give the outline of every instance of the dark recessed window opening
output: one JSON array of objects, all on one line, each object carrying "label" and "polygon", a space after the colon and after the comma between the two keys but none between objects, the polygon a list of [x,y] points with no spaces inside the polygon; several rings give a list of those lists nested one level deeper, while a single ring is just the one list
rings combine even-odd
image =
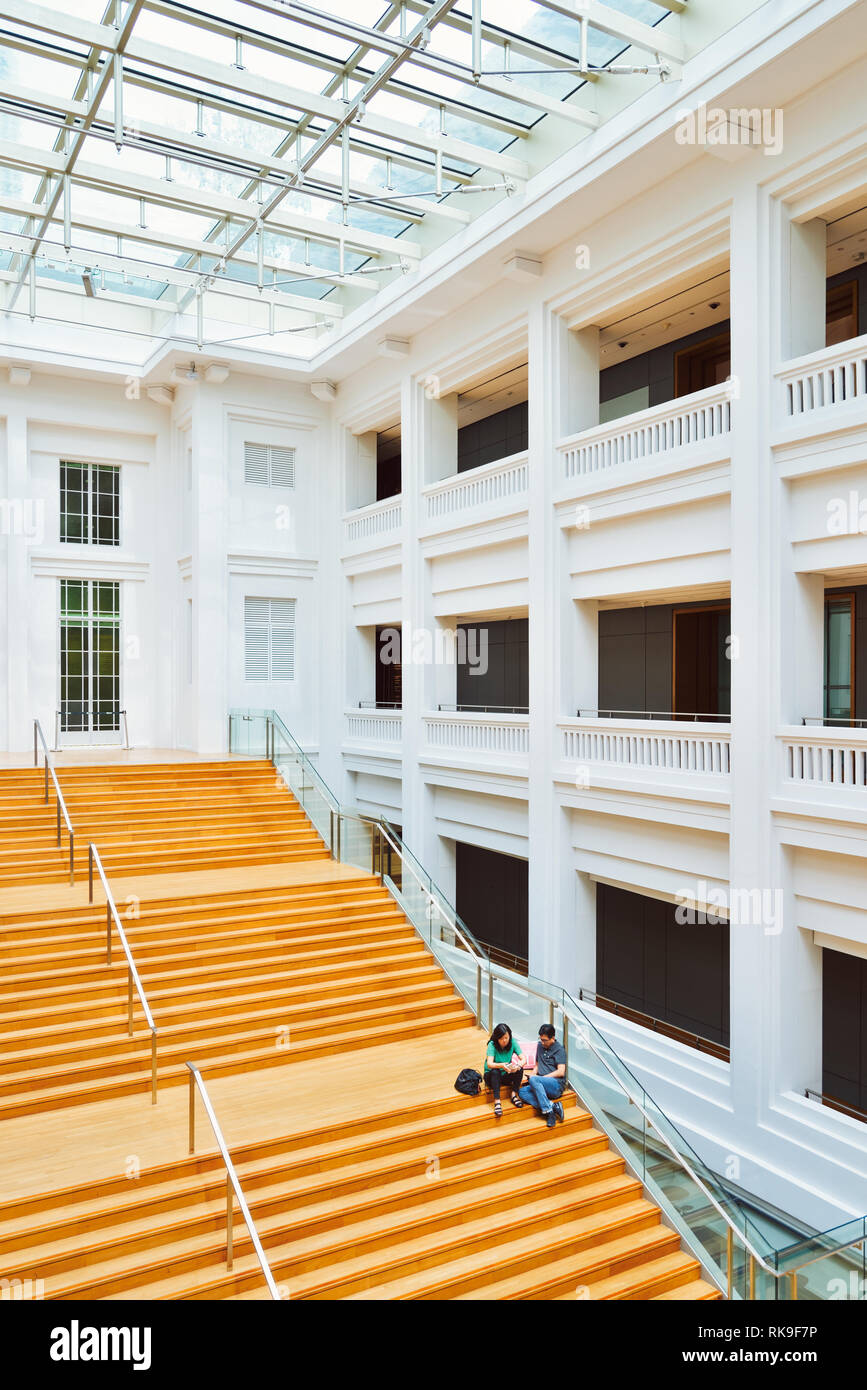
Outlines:
[{"label": "dark recessed window opening", "polygon": [[729,1046],[729,922],[678,923],[676,905],[601,883],[597,885],[597,1000],[599,996],[691,1036],[685,1040],[704,1039],[725,1049]]},{"label": "dark recessed window opening", "polygon": [[726,332],[675,354],[675,398],[717,385],[725,381],[731,374],[731,356],[730,333]]},{"label": "dark recessed window opening", "polygon": [[400,708],[402,703],[402,663],[401,626],[393,624],[376,628],[376,653],[375,700],[378,708]]},{"label": "dark recessed window opening", "polygon": [[730,623],[730,607],[728,603],[717,608],[695,609],[675,609],[673,613],[673,694],[672,711],[678,718],[702,714],[730,717],[731,673],[729,653]]},{"label": "dark recessed window opening", "polygon": [[528,862],[524,860],[457,841],[456,846],[456,910],[476,938],[487,947],[500,963],[526,973],[528,956]]},{"label": "dark recessed window opening", "polygon": [[730,718],[730,603],[724,602],[686,605],[652,605],[600,611],[598,635],[598,712],[605,716],[696,719],[696,715],[723,722]]},{"label": "dark recessed window opening", "polygon": [[867,960],[825,948],[822,954],[822,986],[823,1008],[822,1035],[822,1086],[825,1097],[867,1113]]},{"label": "dark recessed window opening", "polygon": [[833,721],[850,721],[854,718],[855,593],[826,596],[824,610],[824,718]]},{"label": "dark recessed window opening", "polygon": [[377,435],[376,486],[376,500],[379,501],[400,494],[402,488],[401,439],[399,430],[383,432]]},{"label": "dark recessed window opening", "polygon": [[458,429],[458,472],[466,471],[526,451],[528,447],[528,403],[523,402]]},{"label": "dark recessed window opening", "polygon": [[486,621],[458,625],[456,701],[458,709],[513,713],[527,713],[529,694],[529,631],[528,618],[500,621]]}]

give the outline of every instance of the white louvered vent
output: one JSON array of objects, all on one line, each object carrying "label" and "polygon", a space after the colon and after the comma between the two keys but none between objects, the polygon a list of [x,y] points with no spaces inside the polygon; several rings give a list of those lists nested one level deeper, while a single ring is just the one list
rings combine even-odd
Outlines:
[{"label": "white louvered vent", "polygon": [[245,678],[249,681],[287,681],[295,679],[295,599],[273,599],[246,597],[245,602]]},{"label": "white louvered vent", "polygon": [[286,447],[245,441],[245,483],[260,486],[295,489],[295,478],[296,448]]}]

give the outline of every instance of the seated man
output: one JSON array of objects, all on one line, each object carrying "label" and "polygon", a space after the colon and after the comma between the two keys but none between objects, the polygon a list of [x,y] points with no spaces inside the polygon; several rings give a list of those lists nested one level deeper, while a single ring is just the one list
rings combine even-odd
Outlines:
[{"label": "seated man", "polygon": [[564,1122],[564,1111],[560,1098],[564,1090],[567,1058],[564,1047],[556,1038],[554,1026],[544,1023],[539,1030],[539,1043],[537,1047],[535,1069],[527,1073],[527,1084],[520,1089],[519,1094],[521,1099],[537,1108],[549,1128],[553,1128],[557,1120]]}]

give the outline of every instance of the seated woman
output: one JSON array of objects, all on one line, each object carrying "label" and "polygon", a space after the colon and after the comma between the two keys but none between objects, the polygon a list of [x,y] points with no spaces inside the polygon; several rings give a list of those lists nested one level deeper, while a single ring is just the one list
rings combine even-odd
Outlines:
[{"label": "seated woman", "polygon": [[503,1115],[500,1100],[500,1092],[503,1085],[508,1088],[511,1101],[516,1108],[523,1108],[523,1102],[517,1092],[522,1084],[525,1061],[519,1046],[513,1037],[511,1029],[506,1024],[496,1024],[488,1042],[486,1052],[484,1077],[486,1086],[492,1091],[495,1099],[494,1114],[497,1118]]}]

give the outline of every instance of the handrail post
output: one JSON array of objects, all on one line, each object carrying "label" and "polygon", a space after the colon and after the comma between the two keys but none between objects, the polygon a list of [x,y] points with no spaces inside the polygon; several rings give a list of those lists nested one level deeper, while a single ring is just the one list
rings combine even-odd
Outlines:
[{"label": "handrail post", "polygon": [[189,1138],[189,1154],[192,1155],[195,1151],[195,1073],[190,1069],[189,1084],[189,1114],[188,1118]]},{"label": "handrail post", "polygon": [[727,1297],[731,1301],[733,1289],[733,1231],[731,1226],[727,1226],[726,1239],[727,1288]]},{"label": "handrail post", "polygon": [[226,1180],[227,1198],[227,1253],[226,1257],[227,1265],[227,1270],[231,1271],[233,1267],[233,1207],[232,1196],[233,1198],[231,1179],[230,1175],[227,1170]]},{"label": "handrail post", "polygon": [[74,868],[74,832],[70,829],[69,837],[70,870],[70,885],[74,886],[75,881]]}]

